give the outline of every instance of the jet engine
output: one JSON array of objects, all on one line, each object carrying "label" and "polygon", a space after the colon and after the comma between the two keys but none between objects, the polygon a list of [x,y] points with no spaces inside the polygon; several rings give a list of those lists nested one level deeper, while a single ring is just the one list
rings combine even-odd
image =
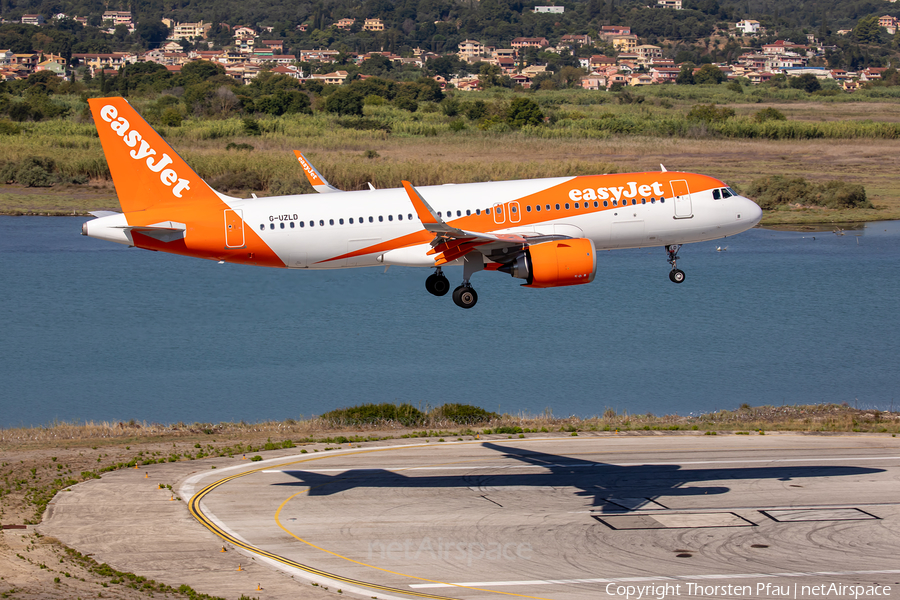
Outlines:
[{"label": "jet engine", "polygon": [[583,284],[592,282],[596,273],[596,252],[594,244],[590,239],[580,238],[549,241],[529,246],[512,261],[501,266],[498,270],[509,274],[513,277],[527,280],[524,287],[545,288]]}]

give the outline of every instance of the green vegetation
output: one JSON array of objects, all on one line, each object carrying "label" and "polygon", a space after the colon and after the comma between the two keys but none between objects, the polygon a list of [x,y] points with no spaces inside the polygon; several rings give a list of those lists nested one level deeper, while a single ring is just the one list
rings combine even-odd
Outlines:
[{"label": "green vegetation", "polygon": [[807,206],[819,206],[834,209],[863,208],[873,208],[867,199],[864,187],[859,184],[853,184],[841,181],[834,181],[818,184],[812,183],[800,177],[786,177],[778,175],[755,179],[745,192],[765,210],[786,208],[792,205]]}]

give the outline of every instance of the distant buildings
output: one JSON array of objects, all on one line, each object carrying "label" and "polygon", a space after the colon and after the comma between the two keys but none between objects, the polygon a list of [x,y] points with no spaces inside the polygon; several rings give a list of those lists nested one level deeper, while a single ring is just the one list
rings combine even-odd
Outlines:
[{"label": "distant buildings", "polygon": [[739,22],[735,26],[737,30],[741,32],[745,35],[754,35],[759,33],[760,27],[760,23],[755,20],[746,19]]},{"label": "distant buildings", "polygon": [[682,0],[657,0],[657,4],[659,7],[680,10],[682,9]]},{"label": "distant buildings", "polygon": [[565,10],[563,6],[535,6],[534,11],[536,13],[551,13],[562,14]]},{"label": "distant buildings", "polygon": [[375,18],[367,18],[364,23],[363,27],[363,31],[371,31],[373,32],[384,31],[385,27],[381,19]]}]

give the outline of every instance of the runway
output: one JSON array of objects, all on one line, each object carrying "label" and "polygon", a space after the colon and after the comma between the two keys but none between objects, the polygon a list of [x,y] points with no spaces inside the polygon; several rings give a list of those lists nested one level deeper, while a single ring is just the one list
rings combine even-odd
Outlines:
[{"label": "runway", "polygon": [[508,596],[558,600],[637,595],[700,597],[822,597],[832,584],[830,597],[900,596],[900,442],[888,436],[757,435],[685,436],[570,436],[547,439],[431,440],[424,443],[315,452],[198,473],[184,479],[178,488],[198,521],[228,543],[296,578],[367,597],[487,599]]}]

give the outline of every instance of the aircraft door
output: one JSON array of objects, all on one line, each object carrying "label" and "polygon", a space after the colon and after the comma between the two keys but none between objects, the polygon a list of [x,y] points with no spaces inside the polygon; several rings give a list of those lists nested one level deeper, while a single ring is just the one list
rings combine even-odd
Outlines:
[{"label": "aircraft door", "polygon": [[493,215],[495,224],[499,225],[504,223],[506,219],[506,214],[505,216],[503,205],[499,203],[493,203]]},{"label": "aircraft door", "polygon": [[521,219],[520,208],[518,201],[512,201],[508,203],[509,219],[511,223],[519,223]]},{"label": "aircraft door", "polygon": [[239,248],[244,247],[245,243],[244,238],[242,211],[238,210],[227,209],[224,211],[225,229],[225,242],[226,248]]},{"label": "aircraft door", "polygon": [[675,218],[692,218],[692,204],[690,191],[686,180],[675,180],[670,182],[674,204]]}]

